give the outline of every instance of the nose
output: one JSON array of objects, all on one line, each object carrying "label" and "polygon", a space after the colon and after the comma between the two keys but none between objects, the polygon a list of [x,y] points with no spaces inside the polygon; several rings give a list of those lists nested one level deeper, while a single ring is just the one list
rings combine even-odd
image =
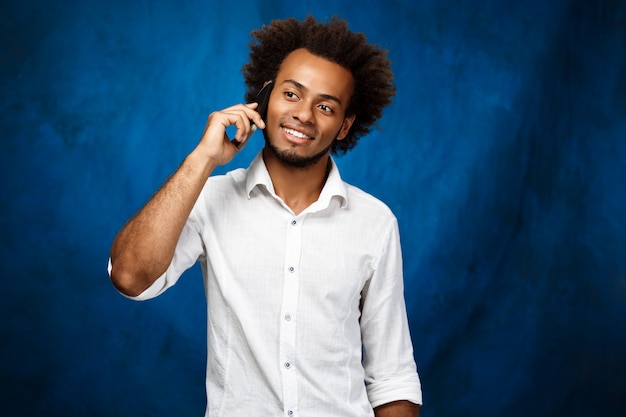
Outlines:
[{"label": "nose", "polygon": [[298,102],[294,108],[292,113],[292,117],[297,120],[303,124],[312,124],[314,119],[314,115],[313,111],[312,104],[307,102],[306,100],[301,100],[303,101]]}]

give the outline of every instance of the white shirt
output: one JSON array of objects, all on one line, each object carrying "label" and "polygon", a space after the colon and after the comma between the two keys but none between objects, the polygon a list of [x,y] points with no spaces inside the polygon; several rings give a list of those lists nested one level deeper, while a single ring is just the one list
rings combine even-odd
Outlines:
[{"label": "white shirt", "polygon": [[342,181],[334,163],[318,201],[296,216],[275,193],[260,153],[248,168],[209,178],[183,230],[172,262],[165,274],[134,300],[143,300],[157,296],[176,283],[183,272],[199,260],[202,266],[208,307],[207,417],[228,416],[372,417],[375,406],[402,399],[422,404],[421,387],[414,360],[403,295],[402,264],[397,221],[387,206],[367,193]]}]

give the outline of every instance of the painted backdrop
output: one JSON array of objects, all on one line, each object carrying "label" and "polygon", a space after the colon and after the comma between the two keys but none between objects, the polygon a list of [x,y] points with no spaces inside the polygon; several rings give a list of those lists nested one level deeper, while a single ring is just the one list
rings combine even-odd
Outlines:
[{"label": "painted backdrop", "polygon": [[[553,0],[501,1],[398,0],[349,2],[303,1],[53,1],[22,0],[0,5],[0,165],[2,172],[1,232],[0,357],[2,415],[12,416],[201,416],[204,408],[205,312],[199,268],[193,268],[175,288],[154,301],[135,303],[117,294],[105,275],[108,251],[115,233],[173,171],[198,141],[208,114],[244,99],[240,67],[246,62],[249,31],[273,19],[310,14],[324,20],[337,13],[390,52],[399,93],[374,132],[338,162],[345,179],[384,200],[399,218],[405,262],[406,294],[415,352],[424,386],[424,416],[625,416],[626,404],[626,3],[620,1]],[[227,168],[246,166],[261,146],[260,135]]]}]

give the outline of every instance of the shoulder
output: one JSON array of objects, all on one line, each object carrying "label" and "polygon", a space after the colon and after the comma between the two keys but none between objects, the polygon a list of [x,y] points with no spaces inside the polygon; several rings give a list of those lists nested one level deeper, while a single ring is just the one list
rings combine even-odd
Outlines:
[{"label": "shoulder", "polygon": [[205,194],[208,192],[218,192],[221,190],[231,193],[235,189],[245,187],[245,182],[247,169],[243,168],[237,168],[226,173],[215,175],[209,177],[203,189],[202,193]]},{"label": "shoulder", "polygon": [[396,222],[396,217],[388,205],[380,199],[365,191],[351,184],[345,183],[347,191],[347,199],[348,203],[347,208],[351,214],[356,214],[365,216],[374,221],[374,219],[383,223]]},{"label": "shoulder", "polygon": [[245,196],[245,187],[246,169],[242,168],[238,168],[223,174],[219,174],[209,177],[204,186],[196,202],[192,213],[206,213],[215,209],[219,209],[225,205],[233,204]]}]

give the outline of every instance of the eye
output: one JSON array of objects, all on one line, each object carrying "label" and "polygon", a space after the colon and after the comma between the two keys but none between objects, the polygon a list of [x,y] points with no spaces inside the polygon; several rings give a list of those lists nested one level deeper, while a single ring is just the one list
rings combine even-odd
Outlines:
[{"label": "eye", "polygon": [[284,95],[287,99],[293,100],[297,100],[299,97],[292,91],[286,91],[285,90]]},{"label": "eye", "polygon": [[335,110],[331,107],[325,104],[321,104],[317,107],[320,108],[323,112],[328,113],[333,113],[334,111]]}]

